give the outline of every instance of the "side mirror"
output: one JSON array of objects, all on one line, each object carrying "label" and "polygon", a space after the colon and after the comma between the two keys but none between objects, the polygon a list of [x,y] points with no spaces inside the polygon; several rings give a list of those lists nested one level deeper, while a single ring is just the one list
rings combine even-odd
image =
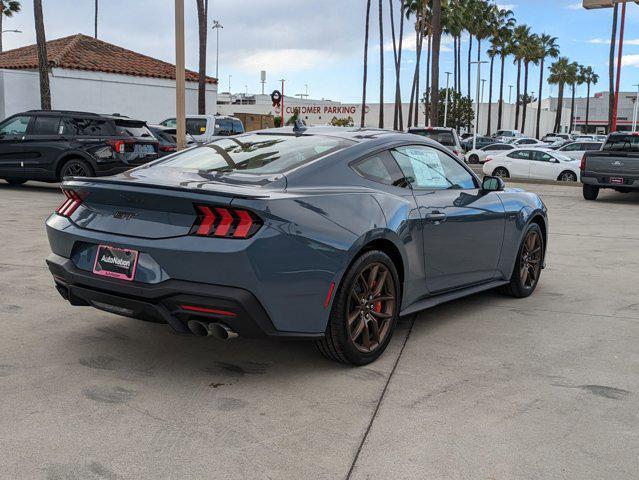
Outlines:
[{"label": "side mirror", "polygon": [[505,183],[501,178],[497,177],[489,176],[485,176],[482,181],[482,191],[486,193],[491,192],[503,191],[505,187]]}]

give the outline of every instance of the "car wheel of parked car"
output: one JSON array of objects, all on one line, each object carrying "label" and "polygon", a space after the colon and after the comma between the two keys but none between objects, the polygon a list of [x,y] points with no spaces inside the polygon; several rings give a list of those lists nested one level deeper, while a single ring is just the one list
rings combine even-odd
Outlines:
[{"label": "car wheel of parked car", "polygon": [[21,185],[27,182],[27,179],[6,178],[5,178],[4,180],[9,184],[12,185]]},{"label": "car wheel of parked car", "polygon": [[469,163],[472,164],[478,164],[479,162],[479,157],[476,155],[474,154],[469,157]]},{"label": "car wheel of parked car", "polygon": [[542,268],[544,253],[544,238],[540,227],[535,223],[531,223],[527,229],[520,246],[517,259],[510,281],[510,283],[500,288],[501,293],[518,298],[523,298],[531,295],[534,291],[538,283]]},{"label": "car wheel of parked car", "polygon": [[318,348],[323,355],[332,360],[357,365],[365,365],[371,363],[383,353],[391,339],[399,316],[400,298],[400,287],[397,271],[391,259],[382,251],[374,250],[365,253],[357,259],[347,271],[334,298],[326,332],[325,338],[316,342]]},{"label": "car wheel of parked car", "polygon": [[77,158],[73,158],[64,163],[60,171],[59,178],[61,182],[64,177],[90,177],[94,176],[93,170],[89,164],[85,160]]},{"label": "car wheel of parked car", "polygon": [[493,176],[499,177],[502,178],[509,178],[509,173],[507,169],[502,167],[497,167],[493,172]]},{"label": "car wheel of parked car", "polygon": [[577,177],[575,173],[571,171],[564,171],[559,175],[558,179],[559,181],[570,182],[577,182]]},{"label": "car wheel of parked car", "polygon": [[599,192],[599,187],[585,184],[584,186],[583,184],[583,197],[587,200],[596,200],[598,196]]}]

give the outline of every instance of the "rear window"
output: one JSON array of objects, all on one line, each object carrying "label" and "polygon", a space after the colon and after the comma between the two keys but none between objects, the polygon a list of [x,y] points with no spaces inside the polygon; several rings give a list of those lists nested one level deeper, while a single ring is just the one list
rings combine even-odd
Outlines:
[{"label": "rear window", "polygon": [[270,174],[284,172],[300,166],[320,157],[347,148],[356,142],[339,138],[320,136],[301,136],[249,134],[243,136],[226,139],[220,139],[197,148],[185,151],[176,156],[158,164],[167,167],[197,170],[201,172],[243,172],[253,174]]},{"label": "rear window", "polygon": [[144,122],[124,120],[116,120],[115,122],[117,135],[122,136],[127,136],[137,138],[150,138],[153,136],[152,134]]},{"label": "rear window", "polygon": [[202,135],[206,133],[207,123],[207,118],[198,119],[200,118],[193,119],[195,118],[186,118],[186,132],[191,135]]},{"label": "rear window", "polygon": [[611,135],[603,146],[602,150],[607,151],[639,152],[639,135]]},{"label": "rear window", "polygon": [[411,133],[423,136],[433,140],[445,146],[455,146],[455,139],[452,132],[448,131],[426,130],[417,130],[409,132]]},{"label": "rear window", "polygon": [[112,122],[102,119],[75,117],[64,117],[62,121],[61,133],[64,135],[83,136],[112,136],[116,133]]}]

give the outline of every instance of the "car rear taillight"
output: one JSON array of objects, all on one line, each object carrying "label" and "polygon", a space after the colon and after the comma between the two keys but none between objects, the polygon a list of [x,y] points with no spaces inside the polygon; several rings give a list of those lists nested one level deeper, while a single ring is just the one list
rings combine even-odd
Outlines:
[{"label": "car rear taillight", "polygon": [[177,151],[177,150],[176,146],[168,145],[160,145],[159,148],[160,151],[167,152],[173,152]]},{"label": "car rear taillight", "polygon": [[81,204],[83,200],[78,193],[73,190],[69,189],[62,189],[62,191],[66,197],[66,199],[56,210],[56,214],[66,217],[70,217]]},{"label": "car rear taillight", "polygon": [[210,236],[228,238],[243,239],[251,237],[259,230],[263,223],[261,219],[253,213],[247,210],[237,208],[223,207],[219,207],[207,205],[195,205],[198,214],[196,220],[191,229],[190,234],[200,236]]},{"label": "car rear taillight", "polygon": [[121,154],[125,153],[125,142],[122,140],[114,140],[110,139],[105,142],[109,145],[110,145],[114,152],[117,153]]},{"label": "car rear taillight", "polygon": [[581,159],[580,165],[580,169],[581,171],[585,171],[586,163],[586,155],[584,154]]},{"label": "car rear taillight", "polygon": [[484,161],[484,163],[486,163],[493,160],[493,157],[491,156],[487,156]]}]

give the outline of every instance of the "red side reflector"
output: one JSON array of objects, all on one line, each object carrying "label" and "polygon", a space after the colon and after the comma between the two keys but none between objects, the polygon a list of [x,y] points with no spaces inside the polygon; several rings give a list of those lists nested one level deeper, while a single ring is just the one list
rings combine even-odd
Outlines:
[{"label": "red side reflector", "polygon": [[225,310],[211,308],[201,307],[189,305],[180,305],[180,308],[184,310],[196,312],[201,313],[206,313],[218,315],[229,316],[234,317],[238,315],[233,312]]},{"label": "red side reflector", "polygon": [[327,295],[324,306],[325,309],[328,308],[328,307],[330,303],[335,285],[334,282],[331,282]]}]

